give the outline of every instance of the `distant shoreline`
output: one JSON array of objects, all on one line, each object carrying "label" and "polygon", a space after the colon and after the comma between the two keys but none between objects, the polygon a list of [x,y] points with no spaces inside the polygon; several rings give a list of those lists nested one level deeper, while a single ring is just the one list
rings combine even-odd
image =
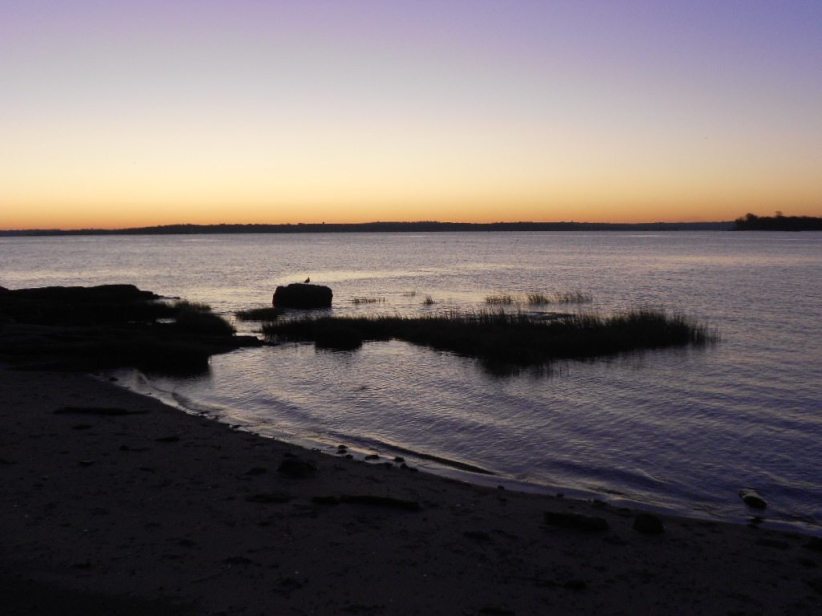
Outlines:
[{"label": "distant shoreline", "polygon": [[415,222],[324,223],[272,224],[220,224],[206,225],[182,224],[116,229],[78,229],[74,230],[56,229],[0,230],[0,236],[66,236],[89,235],[140,235],[215,234],[286,233],[341,233],[388,232],[392,233],[411,232],[501,232],[568,231],[722,231],[733,230],[734,222],[620,223],[551,222],[519,222],[471,223],[423,221]]}]

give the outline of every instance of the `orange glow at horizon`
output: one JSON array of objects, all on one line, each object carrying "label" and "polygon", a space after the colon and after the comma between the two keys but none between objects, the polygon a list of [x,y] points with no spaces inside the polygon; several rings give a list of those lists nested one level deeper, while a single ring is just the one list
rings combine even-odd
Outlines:
[{"label": "orange glow at horizon", "polygon": [[416,204],[412,207],[397,205],[346,206],[320,205],[271,206],[247,204],[172,206],[161,204],[152,205],[113,203],[66,207],[64,204],[26,208],[17,216],[0,215],[0,230],[63,229],[116,229],[183,224],[209,225],[220,224],[344,224],[378,222],[411,222],[426,221],[482,223],[511,222],[580,222],[603,223],[694,222],[730,221],[749,212],[768,216],[778,210],[787,215],[821,216],[822,212],[814,206],[786,208],[779,202],[764,203],[760,200],[742,205],[733,201],[708,205],[667,202],[667,207],[660,207],[658,203],[636,203],[631,206],[617,202],[609,206],[588,204],[546,206],[537,204],[485,203]]},{"label": "orange glow at horizon", "polygon": [[748,212],[767,214],[780,209],[787,215],[822,215],[822,186],[812,157],[790,165],[776,155],[756,154],[732,164],[718,160],[729,152],[700,153],[696,144],[681,140],[679,151],[661,151],[659,146],[629,149],[616,144],[606,149],[585,141],[558,145],[542,139],[515,142],[501,129],[484,150],[475,150],[474,143],[453,133],[432,148],[409,133],[395,136],[404,144],[400,147],[377,140],[353,149],[348,139],[328,141],[315,134],[312,142],[281,149],[259,149],[259,139],[212,140],[200,149],[161,135],[140,145],[110,144],[108,159],[101,144],[92,148],[94,129],[89,126],[85,150],[73,149],[74,140],[50,152],[52,164],[43,168],[42,149],[32,145],[6,164],[0,159],[0,229],[65,228],[122,228],[171,224],[336,223],[431,220],[465,222],[569,221],[586,222],[663,222],[731,220]]}]

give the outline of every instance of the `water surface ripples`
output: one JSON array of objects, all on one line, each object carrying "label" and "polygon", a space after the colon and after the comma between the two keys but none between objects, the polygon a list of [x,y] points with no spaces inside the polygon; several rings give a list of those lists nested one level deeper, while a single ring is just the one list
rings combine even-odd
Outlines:
[{"label": "water surface ripples", "polygon": [[[419,466],[473,480],[645,505],[679,513],[742,521],[752,516],[736,495],[740,487],[755,487],[769,502],[766,519],[819,533],[822,519],[822,234],[742,233],[527,233],[282,235],[37,238],[0,238],[0,285],[9,287],[127,282],[167,295],[209,303],[220,313],[268,305],[275,285],[306,278],[334,287],[334,314],[423,314],[445,309],[478,310],[487,294],[582,291],[594,297],[591,305],[547,307],[559,311],[590,310],[608,312],[646,305],[683,312],[714,327],[722,337],[719,345],[699,350],[663,350],[593,362],[560,362],[545,370],[503,376],[487,372],[475,361],[398,342],[369,343],[355,353],[316,352],[309,344],[245,350],[213,358],[209,374],[193,380],[135,379],[133,383],[182,405],[265,434],[331,450],[343,442],[355,451],[404,456]],[[493,477],[467,473],[422,457],[415,460],[409,450],[493,471]],[[377,304],[353,304],[356,296],[385,299]],[[429,294],[437,304],[425,308],[421,302]]]}]

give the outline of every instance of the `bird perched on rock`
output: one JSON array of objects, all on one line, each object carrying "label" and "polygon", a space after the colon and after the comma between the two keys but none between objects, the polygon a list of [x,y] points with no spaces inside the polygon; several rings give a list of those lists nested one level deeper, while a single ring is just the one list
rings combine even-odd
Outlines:
[{"label": "bird perched on rock", "polygon": [[310,277],[307,277],[304,282],[304,284],[306,284],[310,283]]}]

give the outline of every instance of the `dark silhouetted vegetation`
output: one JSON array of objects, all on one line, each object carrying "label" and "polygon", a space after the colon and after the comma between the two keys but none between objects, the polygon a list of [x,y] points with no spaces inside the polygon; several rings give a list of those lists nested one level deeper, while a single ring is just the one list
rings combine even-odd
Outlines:
[{"label": "dark silhouetted vegetation", "polygon": [[175,326],[179,331],[196,334],[205,334],[223,336],[229,336],[233,334],[235,330],[226,320],[219,316],[210,312],[210,308],[204,305],[191,305],[189,304],[178,310],[175,316]]},{"label": "dark silhouetted vegetation", "polygon": [[781,212],[777,212],[775,216],[771,217],[762,217],[749,213],[746,216],[738,218],[735,222],[735,230],[748,231],[752,230],[761,231],[818,231],[822,230],[822,217],[794,216],[784,216]]},{"label": "dark silhouetted vegetation", "polygon": [[580,291],[569,291],[567,292],[557,292],[550,296],[542,293],[531,293],[527,295],[527,304],[532,305],[565,304],[584,304],[593,302],[593,297],[589,294],[584,293]]},{"label": "dark silhouetted vegetation", "polygon": [[546,305],[552,303],[550,298],[546,295],[542,293],[531,293],[526,296],[527,304],[534,306]]},{"label": "dark silhouetted vegetation", "polygon": [[367,304],[385,303],[385,299],[376,297],[354,297],[351,302],[356,305]]},{"label": "dark silhouetted vegetation", "polygon": [[530,293],[523,296],[518,296],[510,294],[499,294],[487,296],[485,299],[486,304],[499,306],[525,304],[533,306],[540,306],[554,304],[580,304],[591,303],[593,300],[592,295],[578,291],[572,291],[568,292],[558,292],[551,295],[543,293]]},{"label": "dark silhouetted vegetation", "polygon": [[564,304],[584,304],[593,302],[593,295],[579,291],[571,291],[569,292],[563,292],[555,294],[554,299],[555,303]]},{"label": "dark silhouetted vegetation", "polygon": [[344,321],[331,319],[328,322],[320,323],[315,330],[313,339],[317,348],[336,350],[354,350],[362,346],[363,338],[361,331],[357,328],[348,326]]},{"label": "dark silhouetted vegetation", "polygon": [[236,312],[235,315],[239,320],[246,321],[272,321],[277,319],[281,314],[281,310],[271,307],[265,307],[263,308],[249,309]]},{"label": "dark silhouetted vegetation", "polygon": [[590,358],[644,349],[705,344],[714,340],[715,336],[705,328],[680,315],[669,316],[662,312],[650,310],[639,310],[610,317],[590,315],[561,315],[539,316],[498,312],[482,312],[471,314],[449,314],[418,317],[381,316],[366,318],[343,317],[294,320],[268,324],[263,327],[263,332],[271,341],[316,341],[334,327],[345,331],[346,340],[359,341],[398,339],[412,343],[480,359],[489,364],[505,364],[521,366],[544,364],[554,359],[569,358]]},{"label": "dark silhouetted vegetation", "polygon": [[485,303],[491,305],[510,305],[514,303],[515,299],[513,295],[507,294],[497,294],[485,297]]}]

